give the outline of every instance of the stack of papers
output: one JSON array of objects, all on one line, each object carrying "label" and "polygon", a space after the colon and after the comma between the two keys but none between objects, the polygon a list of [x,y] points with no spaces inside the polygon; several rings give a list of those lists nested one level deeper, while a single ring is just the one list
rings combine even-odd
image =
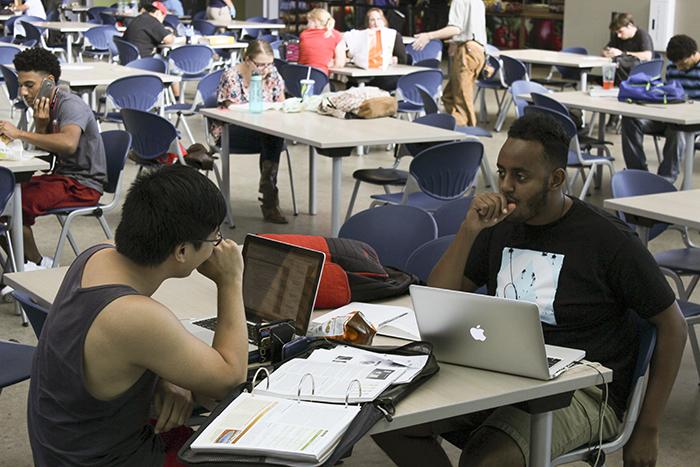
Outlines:
[{"label": "stack of papers", "polygon": [[619,92],[619,88],[605,89],[600,86],[594,86],[589,89],[588,94],[592,97],[617,97]]},{"label": "stack of papers", "polygon": [[414,312],[411,308],[398,306],[380,305],[357,302],[353,302],[321,316],[313,320],[314,323],[323,323],[337,316],[343,316],[355,311],[361,311],[367,320],[375,326],[378,334],[387,336],[416,341],[420,341],[420,336]]}]

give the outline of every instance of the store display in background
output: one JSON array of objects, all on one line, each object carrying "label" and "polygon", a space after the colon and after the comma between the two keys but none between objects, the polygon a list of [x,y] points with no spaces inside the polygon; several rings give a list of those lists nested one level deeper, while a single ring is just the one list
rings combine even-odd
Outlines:
[{"label": "store display in background", "polygon": [[487,31],[489,43],[497,47],[505,49],[524,48],[534,48],[552,50],[558,50],[562,49],[564,0],[551,0],[538,3],[539,0],[525,0],[505,2],[490,0],[485,0],[487,21]]}]

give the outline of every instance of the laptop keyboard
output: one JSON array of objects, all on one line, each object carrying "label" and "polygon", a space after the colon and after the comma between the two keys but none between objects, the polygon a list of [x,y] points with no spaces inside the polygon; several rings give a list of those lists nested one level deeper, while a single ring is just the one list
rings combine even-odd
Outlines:
[{"label": "laptop keyboard", "polygon": [[193,324],[197,325],[204,328],[214,331],[216,330],[217,320],[216,316],[215,318],[210,318],[197,321],[194,321]]},{"label": "laptop keyboard", "polygon": [[561,359],[549,357],[547,357],[548,365],[549,368],[553,367],[555,365],[561,361]]}]

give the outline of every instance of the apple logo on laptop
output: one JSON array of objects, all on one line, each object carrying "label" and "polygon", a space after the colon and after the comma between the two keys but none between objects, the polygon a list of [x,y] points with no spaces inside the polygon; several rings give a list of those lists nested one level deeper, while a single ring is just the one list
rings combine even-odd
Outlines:
[{"label": "apple logo on laptop", "polygon": [[481,325],[476,325],[478,326],[470,328],[470,333],[473,339],[479,341],[485,341],[487,338],[485,334],[485,330],[481,328]]}]

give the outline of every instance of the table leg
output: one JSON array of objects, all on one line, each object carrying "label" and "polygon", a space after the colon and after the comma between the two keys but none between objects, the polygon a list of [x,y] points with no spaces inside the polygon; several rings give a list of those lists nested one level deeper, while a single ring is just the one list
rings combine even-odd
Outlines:
[{"label": "table leg", "polygon": [[334,157],[332,160],[332,187],[331,210],[331,234],[333,237],[337,237],[341,224],[341,212],[342,184],[342,157]]},{"label": "table leg", "polygon": [[587,71],[583,70],[585,71],[581,71],[580,77],[580,81],[579,90],[585,92],[587,89]]},{"label": "table leg", "polygon": [[684,161],[684,168],[683,179],[681,189],[684,190],[692,189],[692,181],[694,168],[695,146],[695,133],[690,131],[683,133],[685,142]]},{"label": "table leg", "polygon": [[66,40],[67,58],[66,56],[67,63],[71,63],[73,62],[72,49],[72,42],[73,38],[71,33],[67,33],[69,34],[66,34]]},{"label": "table leg", "polygon": [[553,415],[551,411],[540,413],[535,413],[531,414],[530,429],[530,452],[529,465],[540,467],[550,467],[551,463],[551,447],[552,425]]},{"label": "table leg", "polygon": [[12,216],[12,229],[11,233],[17,270],[17,272],[22,272],[24,269],[24,253],[23,234],[22,211],[22,203],[21,184],[17,182],[14,187],[14,194]]},{"label": "table leg", "polygon": [[316,162],[315,149],[311,146],[309,146],[309,210],[309,214],[313,215],[317,214],[316,195],[317,187],[316,166]]},{"label": "table leg", "polygon": [[228,223],[231,228],[235,227],[231,211],[230,198],[230,157],[229,150],[230,152],[229,139],[229,124],[224,123],[221,138],[221,162],[222,172],[221,176],[222,180],[220,189],[224,198],[226,206]]}]

